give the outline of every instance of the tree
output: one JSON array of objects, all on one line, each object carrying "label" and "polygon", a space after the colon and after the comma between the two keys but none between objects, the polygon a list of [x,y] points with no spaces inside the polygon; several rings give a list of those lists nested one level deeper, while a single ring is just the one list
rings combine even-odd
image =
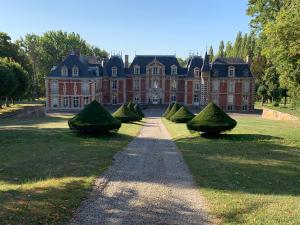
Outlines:
[{"label": "tree", "polygon": [[225,45],[224,47],[224,43],[223,39],[220,43],[219,48],[219,50],[217,54],[217,57],[224,57],[225,56],[224,51]]},{"label": "tree", "polygon": [[210,45],[210,47],[208,53],[210,57],[210,62],[212,62],[214,58],[214,51],[212,45]]},{"label": "tree", "polygon": [[240,57],[242,56],[241,52],[242,54],[242,33],[240,32],[239,31],[237,35],[234,43],[232,53],[233,51],[233,57]]},{"label": "tree", "polygon": [[232,57],[233,55],[233,49],[232,45],[230,41],[227,41],[225,51],[225,57]]},{"label": "tree", "polygon": [[181,67],[186,67],[187,66],[188,58],[184,59],[179,57],[177,57],[178,62]]},{"label": "tree", "polygon": [[267,95],[267,89],[265,85],[261,84],[258,88],[257,91],[257,95],[262,98],[261,99],[262,107],[264,104],[265,98]]}]

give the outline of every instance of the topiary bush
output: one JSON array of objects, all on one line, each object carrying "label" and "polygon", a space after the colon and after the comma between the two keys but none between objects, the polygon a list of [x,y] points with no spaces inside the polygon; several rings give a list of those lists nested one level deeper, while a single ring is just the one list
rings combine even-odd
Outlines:
[{"label": "topiary bush", "polygon": [[136,111],[134,107],[134,103],[130,101],[127,105],[127,106],[129,109],[130,110],[138,116],[140,116],[141,117],[137,111]]},{"label": "topiary bush", "polygon": [[170,119],[172,122],[179,123],[185,123],[189,121],[195,117],[195,115],[191,112],[184,106],[182,106],[174,115],[170,117]]},{"label": "topiary bush", "polygon": [[171,117],[179,110],[181,106],[177,103],[174,103],[174,104],[169,112],[165,117],[166,119],[170,120]]},{"label": "topiary bush", "polygon": [[170,103],[165,111],[162,115],[162,117],[166,117],[168,113],[169,113],[172,108],[174,104],[174,102],[173,102],[171,103]]},{"label": "topiary bush", "polygon": [[143,118],[145,116],[138,103],[137,102],[134,106],[135,111]]},{"label": "topiary bush", "polygon": [[218,134],[225,131],[233,129],[236,126],[237,122],[229,116],[220,108],[215,104],[211,102],[196,116],[191,120],[192,121],[187,122],[187,127],[189,130],[200,131],[211,135]]},{"label": "topiary bush", "polygon": [[141,116],[137,115],[134,111],[133,113],[126,104],[124,104],[116,110],[112,115],[114,117],[124,123],[132,122],[134,121],[138,121],[142,119]]},{"label": "topiary bush", "polygon": [[68,121],[68,124],[71,130],[77,131],[82,134],[97,135],[107,133],[111,131],[119,129],[121,126],[121,121],[120,121],[115,118],[104,108],[95,100],[88,105],[79,113]]}]

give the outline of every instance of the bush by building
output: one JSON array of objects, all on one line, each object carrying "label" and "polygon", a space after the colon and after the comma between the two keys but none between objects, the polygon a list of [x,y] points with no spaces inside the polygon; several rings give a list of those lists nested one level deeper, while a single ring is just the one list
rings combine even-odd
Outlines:
[{"label": "bush by building", "polygon": [[135,111],[143,118],[145,116],[138,103],[137,102],[134,106]]},{"label": "bush by building", "polygon": [[121,106],[112,114],[113,116],[114,117],[124,123],[136,121],[138,121],[142,119],[141,116],[138,115],[134,112],[130,110],[128,105],[126,104],[124,104]]},{"label": "bush by building", "polygon": [[167,114],[165,117],[166,119],[170,120],[171,117],[179,110],[181,106],[177,103],[174,103],[174,104],[171,109]]},{"label": "bush by building", "polygon": [[173,102],[171,103],[170,103],[165,111],[162,115],[162,117],[166,117],[168,113],[169,113],[172,108],[174,104],[174,102]]}]

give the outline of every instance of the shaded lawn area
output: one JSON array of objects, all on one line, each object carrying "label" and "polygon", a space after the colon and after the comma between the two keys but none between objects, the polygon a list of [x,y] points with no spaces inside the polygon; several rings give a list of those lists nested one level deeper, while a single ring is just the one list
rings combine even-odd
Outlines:
[{"label": "shaded lawn area", "polygon": [[172,135],[203,194],[207,200],[212,215],[219,224],[260,224],[265,225],[272,224],[299,224],[300,218],[300,123],[265,120],[252,116],[242,116],[236,117],[238,124],[235,129],[218,139],[209,139],[203,138],[197,133],[190,133],[186,128],[186,124],[175,124],[163,119],[165,125]]},{"label": "shaded lawn area", "polygon": [[3,106],[2,110],[1,108],[0,111],[0,116],[4,116],[10,114],[15,113],[24,109],[36,106],[42,106],[42,104],[13,104],[15,105],[11,105],[8,107]]},{"label": "shaded lawn area", "polygon": [[122,149],[138,132],[141,127],[141,123],[131,124],[123,124],[118,133],[114,135],[96,138],[79,136],[72,132],[68,129],[67,120],[70,116],[55,115],[55,116],[25,120],[17,119],[0,119],[0,224],[65,224],[70,218],[75,209],[79,206],[80,202],[86,197],[96,176],[98,176],[112,163],[112,158],[116,152]]}]

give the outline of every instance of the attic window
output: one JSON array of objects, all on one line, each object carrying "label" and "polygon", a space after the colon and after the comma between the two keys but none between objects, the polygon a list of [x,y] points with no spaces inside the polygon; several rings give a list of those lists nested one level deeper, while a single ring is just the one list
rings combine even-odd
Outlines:
[{"label": "attic window", "polygon": [[194,68],[194,77],[199,77],[200,73],[200,69],[198,68]]},{"label": "attic window", "polygon": [[171,67],[171,75],[177,75],[177,66],[173,65]]},{"label": "attic window", "polygon": [[112,67],[112,76],[117,76],[117,67]]},{"label": "attic window", "polygon": [[152,74],[154,75],[158,75],[158,67],[156,66],[152,68]]},{"label": "attic window", "polygon": [[79,70],[77,66],[74,66],[72,69],[72,76],[77,77],[79,74]]},{"label": "attic window", "polygon": [[68,69],[65,65],[64,67],[62,67],[61,71],[61,75],[64,76],[68,76]]},{"label": "attic window", "polygon": [[134,74],[136,75],[140,74],[140,66],[136,65],[134,67]]},{"label": "attic window", "polygon": [[235,75],[235,67],[231,66],[228,68],[228,76],[230,77],[234,77]]}]

